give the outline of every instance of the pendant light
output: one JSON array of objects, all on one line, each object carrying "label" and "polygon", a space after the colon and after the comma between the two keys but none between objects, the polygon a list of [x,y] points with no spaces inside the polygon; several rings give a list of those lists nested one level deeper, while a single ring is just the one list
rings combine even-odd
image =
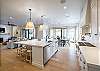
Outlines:
[{"label": "pendant light", "polygon": [[25,29],[34,29],[34,25],[31,18],[31,9],[29,9],[30,13],[30,16],[29,21],[27,21]]}]

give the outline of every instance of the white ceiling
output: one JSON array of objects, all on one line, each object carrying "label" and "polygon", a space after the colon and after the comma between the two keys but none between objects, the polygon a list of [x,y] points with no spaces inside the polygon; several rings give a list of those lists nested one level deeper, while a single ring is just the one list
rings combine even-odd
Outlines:
[{"label": "white ceiling", "polygon": [[[82,10],[83,5],[84,7],[84,1],[86,0],[66,0],[66,3],[61,4],[60,1],[62,0],[0,0],[1,2],[0,1],[1,5],[1,23],[4,24],[2,23],[6,24],[10,19],[10,21],[19,25],[21,24],[25,24],[29,16],[29,12],[28,9],[31,8],[32,10],[32,19],[35,24],[38,24],[42,22],[43,21],[47,24],[54,26],[75,26],[78,22],[79,24],[80,19],[80,15]],[[45,15],[45,17],[41,19],[42,14],[43,15]],[[66,6],[66,9],[64,9],[64,6]]]}]

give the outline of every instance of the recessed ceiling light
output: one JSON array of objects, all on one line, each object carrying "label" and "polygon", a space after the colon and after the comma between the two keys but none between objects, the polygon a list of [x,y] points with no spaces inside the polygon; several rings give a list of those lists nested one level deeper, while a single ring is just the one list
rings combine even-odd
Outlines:
[{"label": "recessed ceiling light", "polygon": [[65,7],[64,5],[64,9],[67,9],[66,5]]},{"label": "recessed ceiling light", "polygon": [[11,16],[8,18],[13,19],[13,17]]}]

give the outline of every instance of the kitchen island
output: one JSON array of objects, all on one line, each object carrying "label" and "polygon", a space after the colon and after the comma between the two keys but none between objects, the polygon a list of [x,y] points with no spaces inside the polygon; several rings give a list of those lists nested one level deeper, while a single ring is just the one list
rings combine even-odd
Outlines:
[{"label": "kitchen island", "polygon": [[45,64],[46,64],[51,57],[56,53],[58,49],[57,48],[57,41],[54,41],[54,40],[51,42],[42,41],[34,40],[29,40],[25,41],[13,42],[16,44],[22,44],[32,46],[32,65],[33,65],[41,69],[43,69]]},{"label": "kitchen island", "polygon": [[[76,44],[76,51],[77,51],[77,54],[79,58],[80,67],[81,67],[81,69],[83,69],[83,71],[100,71],[100,48],[95,45],[94,47],[91,46],[91,47],[86,45],[83,45],[83,43],[82,44],[81,46],[79,44]],[[85,43],[87,43],[86,41]],[[91,70],[90,70],[91,67]],[[83,41],[82,41],[83,42]]]}]

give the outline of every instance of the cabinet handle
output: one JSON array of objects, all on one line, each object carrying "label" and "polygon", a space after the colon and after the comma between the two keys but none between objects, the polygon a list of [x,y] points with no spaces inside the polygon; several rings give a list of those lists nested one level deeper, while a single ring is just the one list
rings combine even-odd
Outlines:
[{"label": "cabinet handle", "polygon": [[82,61],[81,57],[80,60],[81,61]]},{"label": "cabinet handle", "polygon": [[80,65],[80,70],[82,70],[82,67]]},{"label": "cabinet handle", "polygon": [[85,69],[85,66],[82,68]]},{"label": "cabinet handle", "polygon": [[84,60],[83,62],[85,64],[86,64]]},{"label": "cabinet handle", "polygon": [[80,50],[80,54],[83,54],[81,52]]}]

